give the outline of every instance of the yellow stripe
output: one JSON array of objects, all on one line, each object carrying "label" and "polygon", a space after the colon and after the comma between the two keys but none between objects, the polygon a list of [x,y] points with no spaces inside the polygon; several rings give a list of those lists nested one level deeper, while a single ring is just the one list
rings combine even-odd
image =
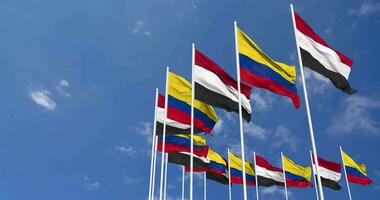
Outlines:
[{"label": "yellow stripe", "polygon": [[279,62],[275,61],[265,54],[255,42],[251,39],[243,32],[239,29],[238,30],[238,45],[239,53],[244,55],[259,63],[265,65],[273,70],[279,74],[285,79],[294,84],[294,83],[296,79],[296,71],[295,66],[286,65],[286,64]]},{"label": "yellow stripe", "polygon": [[310,181],[311,175],[311,167],[304,167],[296,164],[291,160],[285,156],[283,156],[284,168],[284,170],[293,174],[303,177],[309,181]]},{"label": "yellow stripe", "polygon": [[[170,71],[169,75],[168,94],[180,100],[185,102],[189,105],[191,105],[191,88],[192,90],[191,84],[187,80],[182,77],[171,72]],[[195,99],[194,100],[194,107],[196,108],[205,114],[211,119],[216,122],[218,121],[218,118],[212,106],[209,105]]]},{"label": "yellow stripe", "polygon": [[[234,168],[238,170],[242,171],[242,160],[238,157],[234,155],[234,154],[230,152],[230,164],[231,168]],[[247,161],[245,161],[246,174],[248,174],[254,176],[255,174],[254,170],[254,166],[250,163]]]},{"label": "yellow stripe", "polygon": [[209,148],[207,157],[208,157],[209,160],[212,161],[225,165],[226,165],[226,162],[221,155],[220,155],[216,152],[210,148]]},{"label": "yellow stripe", "polygon": [[366,167],[364,164],[358,164],[349,156],[343,151],[342,150],[344,165],[346,166],[354,168],[360,171],[363,175],[367,176]]},{"label": "yellow stripe", "polygon": [[[206,138],[196,135],[193,135],[194,146],[195,145],[201,146],[206,145]],[[174,136],[185,138],[190,140],[191,139],[191,135],[185,134],[177,134]]]}]

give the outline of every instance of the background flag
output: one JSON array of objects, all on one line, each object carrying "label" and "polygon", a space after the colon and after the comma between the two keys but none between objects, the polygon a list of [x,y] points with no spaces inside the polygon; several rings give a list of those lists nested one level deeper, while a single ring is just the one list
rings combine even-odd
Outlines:
[{"label": "background flag", "polygon": [[347,175],[348,180],[349,182],[358,184],[363,185],[368,185],[372,183],[372,180],[367,177],[366,166],[363,164],[358,164],[349,156],[343,151],[342,150],[342,155]]},{"label": "background flag", "polygon": [[283,161],[287,187],[298,187],[302,188],[307,187],[312,185],[310,181],[311,177],[311,168],[309,167],[304,167],[296,164],[291,160],[285,156],[283,156]]},{"label": "background flag", "polygon": [[[339,190],[342,188],[341,187],[338,182],[341,178],[341,164],[337,163],[323,159],[319,157],[318,158],[318,171],[320,175],[322,184],[322,186],[324,186],[334,190]],[[316,171],[316,167],[314,163],[314,158],[313,161],[313,165],[314,171]]]},{"label": "background flag", "polygon": [[[230,167],[231,173],[230,171],[231,177],[231,183],[236,184],[243,184],[242,162],[242,159],[236,156],[232,153],[230,152],[229,159],[230,157]],[[255,186],[255,173],[253,164],[252,164],[247,161],[245,161],[246,177],[246,184],[251,186]]]},{"label": "background flag", "polygon": [[[165,151],[166,153],[185,152],[190,152],[191,142],[191,136],[189,135],[182,134],[178,134],[176,135],[167,135],[165,141]],[[206,144],[206,139],[202,137],[196,135],[195,134],[193,138],[194,144],[194,154],[201,157],[206,157],[208,153],[208,147]],[[158,141],[157,143],[158,151],[162,151],[162,146],[163,136],[158,136]]]},{"label": "background flag", "polygon": [[258,185],[260,186],[269,187],[275,185],[283,186],[284,184],[283,174],[283,170],[280,168],[272,166],[266,159],[260,156],[256,155],[256,170],[258,181]]}]

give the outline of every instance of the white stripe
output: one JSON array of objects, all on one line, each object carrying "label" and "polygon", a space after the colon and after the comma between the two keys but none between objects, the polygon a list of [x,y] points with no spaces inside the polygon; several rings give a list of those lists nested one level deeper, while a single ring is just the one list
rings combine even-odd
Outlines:
[{"label": "white stripe", "polygon": [[275,181],[283,183],[284,181],[283,177],[283,173],[282,172],[272,171],[260,166],[256,165],[256,170],[257,176],[261,176],[267,178],[275,180]]},{"label": "white stripe", "polygon": [[349,75],[351,68],[342,62],[341,61],[337,53],[333,50],[321,44],[320,44],[298,30],[296,30],[296,34],[298,42],[300,47],[308,52],[326,68],[331,71],[336,72],[341,74],[348,80]]},{"label": "white stripe", "polygon": [[[198,156],[195,154],[193,154],[193,157],[198,159],[205,163],[210,163],[210,159],[208,158]],[[189,152],[176,152],[179,153],[184,154],[189,156],[192,154]]]},{"label": "white stripe", "polygon": [[[238,104],[238,91],[234,88],[231,86],[224,83],[217,75],[210,71],[202,67],[195,65],[194,76],[194,80],[199,84],[205,87],[210,90],[226,97],[230,99]],[[252,113],[250,102],[248,98],[244,95],[242,93],[241,98],[242,102],[241,102],[244,109],[250,114]]]},{"label": "white stripe", "polygon": [[[166,125],[169,126],[175,127],[181,129],[190,129],[191,127],[190,125],[184,124],[181,123],[168,118],[166,120]],[[161,123],[163,123],[164,119],[165,111],[163,108],[159,107],[157,109],[157,121]]]},{"label": "white stripe", "polygon": [[[326,179],[333,180],[331,181],[337,182],[339,181],[341,177],[341,173],[336,172],[328,169],[321,166],[319,166],[319,170],[320,176]],[[315,170],[315,164],[313,164],[314,172]]]}]

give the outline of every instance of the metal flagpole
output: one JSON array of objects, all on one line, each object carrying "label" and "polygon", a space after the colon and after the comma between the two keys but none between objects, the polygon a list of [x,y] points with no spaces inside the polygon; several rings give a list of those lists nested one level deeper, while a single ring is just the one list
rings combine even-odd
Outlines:
[{"label": "metal flagpole", "polygon": [[317,187],[317,181],[315,175],[315,165],[313,163],[313,159],[312,152],[310,149],[310,155],[312,170],[313,174],[313,178],[314,182],[316,195],[316,199],[319,200],[318,187],[317,189],[318,185]]},{"label": "metal flagpole", "polygon": [[165,102],[164,116],[163,125],[163,135],[162,146],[161,161],[161,165],[160,184],[160,191],[159,200],[163,200],[163,191],[164,169],[164,165],[165,159],[164,161],[165,155],[165,149],[166,131],[166,125],[168,101],[168,82],[169,74],[169,67],[167,67],[166,70],[166,77]]},{"label": "metal flagpole", "polygon": [[208,199],[207,198],[207,190],[206,186],[207,182],[206,180],[207,176],[206,178],[207,174],[206,176],[206,170],[204,173],[204,200]]},{"label": "metal flagpole", "polygon": [[241,99],[241,94],[240,75],[240,65],[238,47],[238,42],[237,27],[237,23],[238,22],[234,21],[235,42],[235,46],[236,64],[237,74],[238,92],[239,96],[238,100],[239,104],[239,115],[240,133],[242,162],[243,188],[244,200],[247,200],[247,196],[246,177],[245,158],[244,143],[243,124],[242,116]]},{"label": "metal flagpole", "polygon": [[256,154],[257,153],[253,152],[254,160],[255,177],[256,187],[256,199],[259,200],[259,186],[257,174],[256,165]]},{"label": "metal flagpole", "polygon": [[228,173],[229,189],[229,200],[232,200],[231,185],[231,172],[230,168],[231,170],[230,163],[230,151],[228,147]]},{"label": "metal flagpole", "polygon": [[194,81],[194,77],[195,57],[195,45],[196,44],[192,43],[192,78],[191,83],[192,87],[191,102],[191,137],[190,160],[190,200],[193,200],[193,154],[194,148],[193,150],[194,128],[194,96],[195,92]]},{"label": "metal flagpole", "polygon": [[154,198],[155,192],[155,183],[156,171],[156,167],[157,151],[157,139],[158,141],[157,137],[158,138],[156,135],[154,139],[155,147],[154,154],[153,171],[152,186],[151,200],[155,199]]},{"label": "metal flagpole", "polygon": [[[317,158],[318,158],[317,153],[316,145],[315,141],[313,128],[311,115],[309,105],[308,95],[304,75],[302,60],[300,51],[296,34],[296,28],[294,12],[293,6],[294,5],[290,4],[291,11],[295,38],[297,50],[299,61],[299,66],[301,74],[301,78],[303,87],[304,95],[305,102],[307,115],[311,141],[312,145],[313,154],[315,158]],[[318,167],[319,166],[318,161],[318,159],[315,160],[317,178],[318,182],[319,183],[321,183],[321,180]],[[322,200],[324,200],[324,196],[323,191],[321,184],[319,184],[318,187],[319,188],[320,198]]]},{"label": "metal flagpole", "polygon": [[184,189],[185,177],[185,166],[182,166],[182,200],[184,200],[184,193],[185,187]]},{"label": "metal flagpole", "polygon": [[152,189],[153,185],[153,177],[155,174],[153,173],[154,161],[155,158],[154,157],[155,144],[156,130],[156,124],[157,110],[158,92],[158,88],[156,88],[155,99],[154,119],[153,125],[152,142],[151,159],[150,175],[149,186],[149,195],[148,199],[150,199],[152,200],[152,193],[154,193]]},{"label": "metal flagpole", "polygon": [[340,152],[342,160],[344,170],[346,182],[348,192],[349,196],[349,200],[353,200],[352,199],[349,183],[348,181],[347,174],[345,164],[343,156],[343,151],[341,145],[340,148]]},{"label": "metal flagpole", "polygon": [[167,197],[166,193],[167,189],[166,191],[167,187],[167,178],[168,162],[168,153],[166,153],[165,158],[165,171],[164,186],[164,195],[163,199],[166,200],[166,195]]},{"label": "metal flagpole", "polygon": [[284,184],[285,194],[286,200],[288,200],[288,194],[287,190],[286,177],[284,163],[283,154],[281,151],[281,158],[282,162],[283,174]]}]

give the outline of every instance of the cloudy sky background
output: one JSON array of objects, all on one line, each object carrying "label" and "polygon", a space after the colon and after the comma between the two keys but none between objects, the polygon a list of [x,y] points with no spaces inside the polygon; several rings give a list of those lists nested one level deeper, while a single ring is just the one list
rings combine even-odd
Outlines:
[{"label": "cloudy sky background", "polygon": [[[150,152],[155,88],[164,89],[165,65],[171,66],[171,70],[190,80],[191,62],[191,43],[195,41],[198,48],[235,76],[233,20],[237,20],[240,28],[253,38],[267,54],[278,60],[290,64],[297,65],[297,59],[288,1],[273,1],[225,0],[221,1],[187,0],[138,1],[122,0],[72,0],[60,1],[38,0],[1,0],[0,5],[0,63],[1,67],[0,80],[0,198],[10,200],[37,199],[115,199],[145,199],[148,192]],[[375,181],[371,187],[351,185],[353,199],[376,199],[380,194],[380,160],[378,155],[380,134],[380,88],[378,63],[380,26],[380,2],[375,0],[335,1],[293,1],[296,9],[331,46],[341,51],[355,61],[350,76],[350,84],[359,90],[358,95],[348,96],[333,87],[326,79],[306,70],[306,76],[319,156],[340,162],[339,144],[356,160],[367,164],[368,174]],[[252,104],[254,111],[251,124],[245,124],[247,158],[252,159],[252,150],[265,157],[275,165],[280,166],[280,151],[300,164],[310,165],[309,151],[311,147],[300,81],[297,85],[302,102],[301,109],[295,110],[289,100],[259,89],[252,89]],[[209,145],[226,157],[228,147],[238,154],[240,149],[237,114],[217,110],[220,120],[211,137],[207,137]],[[180,195],[181,172],[179,166],[169,165],[168,199],[178,199]],[[228,199],[228,188],[208,180],[208,199]],[[290,189],[290,199],[314,199],[314,188],[302,189]],[[263,199],[282,199],[283,189],[273,187],[259,190]],[[341,180],[342,190],[338,192],[325,189],[325,197],[329,199],[346,199],[347,195],[344,179]],[[202,195],[202,180],[196,175],[195,184],[196,199],[200,199]],[[241,199],[242,191],[240,186],[233,186],[233,199]],[[254,188],[249,188],[249,197],[254,198]]]}]

